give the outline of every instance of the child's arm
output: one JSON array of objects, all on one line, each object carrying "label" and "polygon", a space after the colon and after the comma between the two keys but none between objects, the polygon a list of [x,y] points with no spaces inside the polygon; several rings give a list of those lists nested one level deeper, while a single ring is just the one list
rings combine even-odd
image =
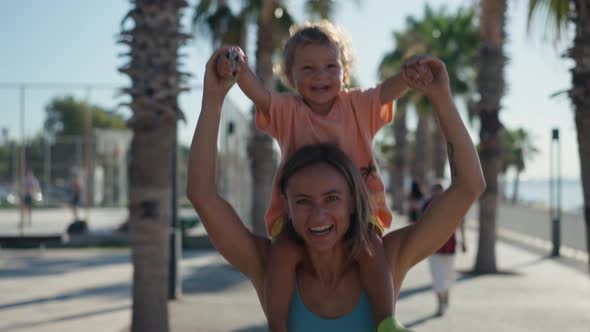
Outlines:
[{"label": "child's arm", "polygon": [[[238,46],[232,46],[225,54],[225,56],[220,57],[217,64],[217,68],[218,76],[225,79],[235,77],[239,87],[250,100],[255,104],[257,111],[261,111],[267,119],[269,118],[270,98],[270,93],[255,74],[252,71],[248,64],[246,55],[244,53]],[[236,66],[232,65],[232,61],[236,63]]]},{"label": "child's arm", "polygon": [[[402,66],[402,72],[394,75],[388,78],[381,83],[380,98],[382,104],[384,104],[401,97],[407,92],[410,86],[411,82],[405,81],[409,78],[415,81],[420,81],[421,85],[425,86],[431,83],[433,79],[433,75],[428,66],[410,61],[414,58],[409,58]],[[402,74],[404,71],[412,76],[408,77]],[[412,71],[408,71],[408,67],[411,67]]]},{"label": "child's arm", "polygon": [[407,91],[409,87],[407,83],[403,79],[401,73],[397,73],[381,82],[380,97],[381,104],[387,103],[397,99],[404,95]]}]

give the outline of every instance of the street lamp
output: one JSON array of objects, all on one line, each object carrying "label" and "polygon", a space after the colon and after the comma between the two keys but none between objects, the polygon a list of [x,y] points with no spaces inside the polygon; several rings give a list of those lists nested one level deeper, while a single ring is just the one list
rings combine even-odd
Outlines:
[{"label": "street lamp", "polygon": [[560,256],[560,252],[561,234],[560,230],[561,210],[561,154],[559,132],[559,128],[554,128],[552,131],[552,135],[550,145],[550,213],[551,223],[552,245],[552,256],[556,257]]},{"label": "street lamp", "polygon": [[171,203],[172,209],[171,213],[170,236],[170,247],[169,270],[168,297],[170,299],[179,299],[182,293],[182,286],[181,277],[179,271],[179,260],[182,254],[182,238],[181,225],[179,225],[178,214],[178,196],[177,198],[178,184],[177,170],[178,164],[178,156],[177,121],[175,121],[171,160],[172,164],[171,181],[172,188]]}]

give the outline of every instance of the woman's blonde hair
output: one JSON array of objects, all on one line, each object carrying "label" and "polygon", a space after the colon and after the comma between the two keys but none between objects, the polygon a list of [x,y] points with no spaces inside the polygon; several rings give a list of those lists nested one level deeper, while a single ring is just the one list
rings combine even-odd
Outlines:
[{"label": "woman's blonde hair", "polygon": [[286,41],[283,54],[284,58],[284,64],[282,70],[283,75],[287,78],[288,82],[292,82],[292,69],[294,62],[294,57],[297,47],[313,44],[327,45],[332,44],[339,48],[340,56],[342,62],[344,83],[347,86],[350,82],[350,75],[354,62],[354,58],[350,41],[347,35],[339,28],[327,20],[322,20],[314,23],[308,22],[301,25],[295,25],[290,28],[290,38]]},{"label": "woman's blonde hair", "polygon": [[[351,194],[353,207],[354,210],[351,215],[349,227],[344,237],[344,242],[352,258],[356,257],[362,250],[366,250],[370,254],[372,254],[372,250],[369,244],[369,219],[371,215],[371,209],[368,195],[365,183],[359,171],[352,162],[339,148],[334,145],[328,144],[315,144],[302,147],[293,154],[285,163],[282,169],[278,182],[279,189],[283,196],[287,198],[286,189],[290,178],[301,170],[307,167],[318,164],[326,164],[334,168],[337,172],[341,174],[346,181]],[[296,232],[292,224],[292,220],[285,216],[287,235],[294,240],[301,243],[302,239]]]}]

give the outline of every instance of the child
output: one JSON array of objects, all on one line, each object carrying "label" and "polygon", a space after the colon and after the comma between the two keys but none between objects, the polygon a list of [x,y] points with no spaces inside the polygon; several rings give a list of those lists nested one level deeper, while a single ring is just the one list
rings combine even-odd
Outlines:
[{"label": "child", "polygon": [[[372,150],[372,138],[381,127],[393,119],[393,101],[405,93],[408,87],[401,74],[388,78],[372,89],[364,90],[345,90],[344,85],[348,83],[352,58],[347,40],[337,28],[325,20],[315,24],[307,24],[294,30],[284,49],[284,74],[289,84],[297,91],[298,95],[288,93],[282,94],[267,90],[249,68],[244,53],[237,47],[229,48],[225,57],[218,58],[217,67],[218,75],[222,78],[236,78],[238,85],[256,106],[256,127],[277,139],[281,150],[281,163],[278,169],[279,173],[283,162],[297,149],[305,145],[315,143],[335,143],[351,158],[362,173],[370,193],[374,232],[369,240],[373,253],[362,252],[354,257],[358,263],[363,285],[373,305],[375,320],[386,325],[391,321],[394,309],[391,271],[386,268],[387,264],[380,237],[391,222],[392,215],[386,204],[383,182],[378,172]],[[280,234],[284,224],[286,208],[277,189],[276,174],[270,205],[265,217],[268,233],[275,239],[271,252],[269,274],[265,287],[265,294],[267,301],[266,313],[271,331],[286,331],[289,306],[296,282],[296,268],[303,256],[300,248],[295,242]],[[433,76],[425,65],[415,65],[407,68],[404,76],[427,85]],[[328,228],[308,230],[318,236],[326,235],[332,230]]]}]

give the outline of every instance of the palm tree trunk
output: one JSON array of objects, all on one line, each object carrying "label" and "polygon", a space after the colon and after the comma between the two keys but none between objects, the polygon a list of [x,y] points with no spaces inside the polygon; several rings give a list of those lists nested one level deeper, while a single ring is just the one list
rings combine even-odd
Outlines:
[{"label": "palm tree trunk", "polygon": [[[573,59],[575,64],[572,73],[572,89],[570,92],[570,98],[575,108],[575,121],[577,133],[578,145],[581,167],[581,174],[584,202],[584,214],[586,226],[586,233],[587,251],[590,252],[590,64],[587,59],[590,59],[590,0],[578,0],[574,2],[576,15],[572,18],[575,24],[575,36],[572,48],[569,50],[568,55]],[[588,263],[590,268],[590,259]]]},{"label": "palm tree trunk", "polygon": [[[255,122],[254,114],[252,114],[252,137],[250,143],[249,150],[252,157],[251,162],[253,181],[252,220],[253,232],[260,235],[266,235],[266,229],[264,221],[264,216],[270,200],[272,188],[272,181],[276,167],[276,160],[271,137],[255,129]],[[272,90],[275,88],[274,81],[272,57],[275,45],[272,26],[274,13],[277,3],[272,0],[264,0],[262,11],[259,17],[258,24],[257,46],[256,53],[256,73],[258,78],[260,78],[267,89]]]},{"label": "palm tree trunk", "polygon": [[412,161],[412,175],[415,180],[424,185],[425,183],[430,164],[429,141],[430,134],[429,117],[425,109],[420,109],[418,106],[416,109],[418,118],[418,122],[415,136],[414,157]]},{"label": "palm tree trunk", "polygon": [[495,246],[496,240],[496,217],[498,197],[498,189],[499,151],[500,147],[499,132],[501,126],[499,118],[500,102],[505,90],[503,71],[506,60],[503,52],[506,5],[506,0],[480,0],[481,9],[480,24],[482,44],[480,48],[480,62],[479,75],[477,81],[481,98],[478,105],[478,111],[480,118],[480,149],[479,153],[484,177],[487,185],[486,189],[479,199],[479,234],[478,249],[474,270],[478,273],[493,273],[497,271]]},{"label": "palm tree trunk", "polygon": [[128,123],[134,133],[129,152],[129,218],[131,251],[133,266],[133,308],[131,332],[165,332],[169,330],[168,309],[168,291],[170,239],[170,225],[173,207],[172,198],[172,180],[173,155],[176,151],[176,121],[182,116],[177,99],[181,91],[182,75],[178,70],[178,49],[189,37],[180,32],[181,10],[188,5],[185,0],[133,0],[133,7],[123,21],[131,18],[134,22],[134,27],[121,33],[121,42],[130,46],[130,63],[119,70],[128,75],[132,86],[123,90],[131,96],[132,116]]},{"label": "palm tree trunk", "polygon": [[[147,130],[135,130],[130,149],[129,208],[130,241],[133,266],[133,296],[132,331],[168,331],[168,284],[169,246],[169,234],[171,215],[171,185],[170,181],[171,161],[161,158],[173,151],[172,140],[175,133],[173,126],[169,123]],[[161,162],[154,163],[154,159]]]},{"label": "palm tree trunk", "polygon": [[433,168],[436,179],[441,179],[445,177],[445,169],[447,162],[446,140],[438,125],[433,128],[432,142],[433,148]]},{"label": "palm tree trunk", "polygon": [[399,99],[396,104],[396,110],[394,122],[393,124],[394,128],[395,148],[393,164],[393,169],[390,176],[391,182],[393,206],[393,210],[403,214],[404,200],[405,196],[404,189],[404,180],[406,172],[407,156],[407,124],[406,120],[407,108],[407,98],[404,96]]},{"label": "palm tree trunk", "polygon": [[519,188],[519,183],[520,171],[517,171],[515,177],[513,185],[513,189],[512,204],[516,204],[518,201],[519,192],[518,194]]},{"label": "palm tree trunk", "polygon": [[498,198],[500,202],[504,202],[507,200],[506,193],[506,176],[504,172],[501,172],[498,176]]}]

